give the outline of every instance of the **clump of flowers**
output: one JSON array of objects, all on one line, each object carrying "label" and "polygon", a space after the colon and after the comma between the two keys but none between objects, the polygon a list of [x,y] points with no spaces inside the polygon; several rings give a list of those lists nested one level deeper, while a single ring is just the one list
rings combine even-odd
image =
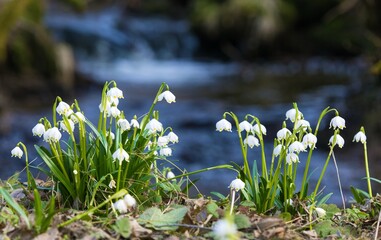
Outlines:
[{"label": "clump of flowers", "polygon": [[[86,118],[86,114],[82,111],[77,101],[69,105],[58,96],[53,107],[53,116],[50,121],[45,116],[32,128],[33,136],[42,137],[47,145],[35,146],[38,153],[47,166],[49,171],[44,170],[55,183],[54,188],[61,193],[63,204],[81,209],[86,209],[106,200],[108,196],[122,189],[126,189],[135,196],[147,198],[152,187],[150,181],[151,177],[155,178],[157,184],[162,180],[166,179],[157,167],[156,161],[172,155],[171,145],[179,141],[178,137],[170,127],[165,128],[158,118],[159,114],[153,109],[158,102],[164,100],[170,103],[175,102],[175,95],[169,91],[169,87],[163,82],[147,114],[138,119],[134,114],[127,120],[128,113],[119,108],[119,101],[124,98],[123,91],[117,87],[114,81],[105,84],[102,93],[101,102],[99,106],[100,113],[97,127]],[[126,195],[123,201],[119,200],[114,203],[114,208],[123,213],[137,203],[130,195]],[[21,158],[24,152],[17,146],[11,152],[12,156]]]},{"label": "clump of flowers", "polygon": [[[311,126],[310,122],[305,119],[305,115],[299,110],[295,103],[293,108],[287,111],[281,127],[277,132],[271,157],[271,161],[267,162],[264,145],[264,137],[267,133],[266,128],[262,125],[257,117],[248,113],[241,122],[233,112],[225,112],[222,119],[216,123],[216,130],[221,132],[224,131],[232,132],[232,124],[227,120],[228,116],[232,119],[236,127],[243,158],[243,166],[240,170],[239,178],[242,183],[240,186],[244,186],[243,195],[244,199],[251,201],[255,204],[256,210],[260,212],[265,212],[271,209],[278,209],[287,212],[292,205],[290,203],[296,196],[301,200],[308,200],[314,207],[319,188],[335,146],[342,148],[345,143],[344,139],[340,136],[340,131],[346,127],[344,118],[341,117],[336,109],[327,108],[322,111],[314,131]],[[332,137],[327,141],[330,149],[329,153],[312,194],[308,196],[308,180],[309,168],[313,153],[317,143],[320,124],[324,117],[330,112],[334,112],[335,116],[330,121],[330,128],[334,131]],[[251,167],[248,157],[248,150],[255,147],[261,147],[261,159],[260,157],[261,170],[258,170],[256,160]],[[305,166],[300,190],[296,190],[296,179],[299,163],[305,160]],[[366,141],[362,133],[358,133],[353,140],[364,142]],[[303,160],[300,153],[308,152],[307,158]]]}]

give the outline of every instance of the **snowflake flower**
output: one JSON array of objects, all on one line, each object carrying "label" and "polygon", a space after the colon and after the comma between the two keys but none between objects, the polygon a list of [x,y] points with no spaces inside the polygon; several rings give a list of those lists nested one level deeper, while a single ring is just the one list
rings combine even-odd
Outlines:
[{"label": "snowflake flower", "polygon": [[21,159],[23,155],[23,152],[20,147],[17,146],[11,150],[11,156],[13,157],[17,157]]},{"label": "snowflake flower", "polygon": [[330,123],[330,128],[333,127],[333,129],[334,129],[338,128],[342,130],[342,129],[346,127],[345,124],[345,119],[343,119],[343,118],[339,116],[335,116],[334,119],[333,117]]},{"label": "snowflake flower", "polygon": [[175,95],[171,92],[167,90],[168,91],[165,91],[158,96],[158,101],[162,101],[164,97],[164,99],[168,102],[167,103],[177,102],[175,101],[176,99]]},{"label": "snowflake flower", "polygon": [[216,130],[221,132],[225,130],[226,131],[230,131],[231,133],[232,129],[232,126],[230,122],[225,119],[222,119],[216,123]]},{"label": "snowflake flower", "polygon": [[259,141],[255,136],[251,135],[247,135],[249,136],[244,140],[244,144],[246,144],[251,148],[253,148],[255,146],[259,146],[260,144],[259,145]]},{"label": "snowflake flower", "polygon": [[33,136],[37,136],[41,137],[45,132],[45,126],[41,123],[39,123],[35,125],[32,130]]},{"label": "snowflake flower", "polygon": [[295,122],[296,118],[297,117],[298,120],[302,119],[303,115],[302,112],[298,111],[298,114],[297,115],[299,116],[296,116],[297,111],[296,113],[296,109],[293,108],[293,109],[288,110],[286,113],[286,120],[289,119],[292,121],[290,122]]}]

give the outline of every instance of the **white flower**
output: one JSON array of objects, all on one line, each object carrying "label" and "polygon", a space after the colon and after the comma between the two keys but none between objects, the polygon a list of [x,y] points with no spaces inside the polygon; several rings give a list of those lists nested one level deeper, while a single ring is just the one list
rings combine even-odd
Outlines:
[{"label": "white flower", "polygon": [[106,132],[106,136],[108,137],[109,135],[113,141],[115,138],[115,134],[112,132]]},{"label": "white flower", "polygon": [[119,119],[117,122],[117,124],[120,128],[122,132],[128,130],[130,130],[131,127],[129,122],[127,121],[129,120],[123,119]]},{"label": "white flower", "polygon": [[127,213],[128,209],[128,208],[124,200],[125,199],[121,199],[119,200],[114,203],[113,202],[113,207],[121,213]]},{"label": "white flower", "polygon": [[123,199],[125,203],[128,208],[132,208],[136,206],[136,202],[135,198],[130,195],[131,194],[127,194],[123,197],[125,198]]},{"label": "white flower", "polygon": [[178,136],[173,132],[169,132],[171,133],[168,133],[167,137],[169,142],[176,143],[178,143],[179,139],[178,141]]},{"label": "white flower", "polygon": [[124,159],[127,162],[129,162],[129,154],[122,148],[117,149],[115,152],[114,152],[112,156],[114,160],[115,162],[115,160],[119,160],[119,164],[121,165]]},{"label": "white flower", "polygon": [[286,128],[283,128],[277,132],[277,136],[278,140],[286,139],[287,137],[291,135],[291,131]]},{"label": "white flower", "polygon": [[118,105],[119,101],[118,99],[121,98],[123,98],[123,92],[119,89],[116,87],[114,87],[110,89],[107,92],[107,96],[109,97],[110,101],[116,105]]},{"label": "white flower", "polygon": [[298,153],[302,151],[306,151],[305,146],[305,145],[298,141],[296,141],[290,144],[288,149],[289,151],[289,153],[293,153],[294,152]]},{"label": "white flower", "polygon": [[175,95],[171,92],[167,90],[168,91],[165,91],[158,96],[158,101],[162,101],[164,97],[164,99],[168,102],[167,103],[177,102],[175,101],[176,99]]},{"label": "white flower", "polygon": [[167,147],[160,149],[159,154],[162,156],[171,156],[172,154],[172,149],[168,147]]},{"label": "white flower", "polygon": [[66,124],[65,121],[61,120],[63,121],[60,121],[60,129],[66,132],[70,133],[69,131],[69,127],[70,127],[71,132],[73,132],[75,128],[75,125],[73,121],[69,119],[67,120],[69,125],[69,126]]},{"label": "white flower", "polygon": [[286,162],[289,164],[295,163],[300,161],[299,160],[298,155],[292,152],[293,153],[288,153],[286,157]]},{"label": "white flower", "polygon": [[321,218],[325,216],[326,215],[326,211],[324,209],[317,207],[316,206],[315,210],[319,218],[320,217]]},{"label": "white flower", "polygon": [[115,188],[116,188],[116,184],[115,180],[112,179],[109,184],[108,186],[110,187],[108,188],[112,188],[110,189]]},{"label": "white flower", "polygon": [[[99,106],[99,108],[100,112],[104,112],[108,113],[109,108],[110,109],[112,102],[106,99],[106,101],[105,102],[101,102]],[[118,104],[114,102],[114,105],[117,106]]]},{"label": "white flower", "polygon": [[258,124],[256,124],[253,126],[253,130],[258,136],[260,133],[260,131],[261,131],[263,135],[266,135],[267,131],[267,130],[261,123],[260,126],[260,130],[259,128]]},{"label": "white flower", "polygon": [[332,145],[339,144],[337,145],[341,148],[343,147],[345,142],[343,138],[338,134],[336,134],[336,141],[334,143],[333,140],[334,142],[334,137],[335,135],[331,136],[330,140],[329,138],[329,143]]},{"label": "white flower", "polygon": [[234,180],[233,180],[229,186],[229,188],[233,190],[238,192],[240,190],[244,189],[245,185],[245,183],[240,179],[236,179]]},{"label": "white flower", "polygon": [[70,116],[70,118],[75,124],[79,122],[79,120],[81,121],[85,121],[85,117],[82,113],[77,111],[76,113]]},{"label": "white flower", "polygon": [[311,147],[309,148],[315,147],[315,146],[317,142],[317,138],[314,134],[310,133],[307,133],[303,138],[302,143],[303,143],[305,147]]},{"label": "white flower", "polygon": [[287,204],[292,206],[293,204],[293,200],[291,199],[287,199],[286,201],[286,205]]},{"label": "white flower", "polygon": [[[293,108],[293,109],[288,110],[286,113],[286,120],[289,119],[293,122],[295,122],[296,118],[296,109]],[[303,115],[299,110],[298,113],[297,119],[300,120],[303,116]]]},{"label": "white flower", "polygon": [[249,132],[251,131],[253,127],[248,121],[245,120],[243,121],[239,124],[239,127],[241,132],[244,131]]},{"label": "white flower", "polygon": [[140,124],[139,123],[136,119],[132,119],[130,123],[131,127],[139,129],[140,128]]},{"label": "white flower", "polygon": [[302,119],[301,120],[297,120],[296,124],[295,125],[295,129],[301,130],[305,131],[306,130],[310,127],[310,123],[306,120]]},{"label": "white flower", "polygon": [[232,222],[226,219],[220,219],[214,224],[212,228],[214,234],[217,239],[226,240],[231,239],[235,239],[235,235],[237,234],[237,226]]},{"label": "white flower", "polygon": [[246,144],[251,148],[253,148],[255,146],[259,146],[260,144],[259,145],[259,141],[255,136],[251,135],[248,135],[246,139],[244,140],[244,144]]},{"label": "white flower", "polygon": [[57,142],[61,139],[62,135],[58,129],[57,127],[54,127],[49,129],[44,133],[43,137],[45,142],[52,143]]},{"label": "white flower", "polygon": [[76,175],[78,174],[78,171],[77,170],[73,170],[73,174]]},{"label": "white flower", "polygon": [[120,114],[120,110],[115,106],[111,106],[107,111],[108,117],[113,116],[111,117],[117,118]]},{"label": "white flower", "polygon": [[232,129],[232,126],[230,122],[229,123],[226,119],[222,119],[216,123],[216,130],[222,132],[223,130],[230,131],[231,133]]},{"label": "white flower", "polygon": [[17,157],[21,159],[23,155],[23,152],[20,147],[16,146],[15,148],[11,150],[11,156],[13,157]]},{"label": "white flower", "polygon": [[66,102],[62,101],[58,104],[58,105],[56,109],[56,112],[60,115],[70,116],[73,112],[71,108]]},{"label": "white flower", "polygon": [[161,123],[157,120],[155,119],[151,119],[147,124],[145,128],[149,130],[149,133],[154,133],[163,131],[163,127]]},{"label": "white flower", "polygon": [[171,171],[170,170],[167,174],[166,178],[169,179],[176,177],[175,176],[175,174]]},{"label": "white flower", "polygon": [[276,146],[273,151],[273,155],[276,157],[279,156],[282,150],[283,148],[284,150],[284,148],[282,144],[280,144]]},{"label": "white flower", "polygon": [[367,139],[366,135],[363,133],[365,132],[359,131],[354,137],[353,141],[360,142],[364,144],[365,142],[366,144],[366,139]]},{"label": "white flower", "polygon": [[160,136],[159,138],[158,136],[157,143],[157,144],[159,147],[163,147],[167,145],[169,141],[167,137]]},{"label": "white flower", "polygon": [[34,126],[32,130],[33,136],[37,136],[41,137],[45,132],[45,128],[43,124],[41,123],[39,123]]},{"label": "white flower", "polygon": [[333,127],[333,129],[334,129],[338,128],[342,130],[342,129],[346,127],[345,124],[345,119],[343,119],[343,118],[339,116],[335,116],[334,119],[333,117],[330,123],[330,128]]}]

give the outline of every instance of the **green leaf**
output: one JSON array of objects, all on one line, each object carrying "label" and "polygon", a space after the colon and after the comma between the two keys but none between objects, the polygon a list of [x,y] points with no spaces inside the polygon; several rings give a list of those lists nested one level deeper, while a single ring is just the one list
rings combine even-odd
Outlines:
[{"label": "green leaf", "polygon": [[36,231],[38,234],[41,233],[41,228],[42,224],[44,221],[44,214],[42,210],[42,203],[40,195],[37,189],[34,189],[34,196],[35,200],[34,201],[35,219],[35,227]]},{"label": "green leaf", "polygon": [[324,238],[328,236],[328,235],[335,234],[337,232],[337,228],[333,226],[332,225],[332,221],[328,220],[326,220],[321,222],[317,224],[316,224],[314,228],[318,235]]},{"label": "green leaf", "polygon": [[214,217],[219,218],[219,215],[217,210],[219,209],[218,205],[213,201],[211,201],[211,202],[207,204],[206,209],[208,213],[213,215]]},{"label": "green leaf", "polygon": [[322,204],[320,207],[324,209],[325,211],[326,209],[326,218],[328,219],[332,218],[335,214],[341,211],[337,206],[338,205],[332,204]]},{"label": "green leaf", "polygon": [[280,213],[279,217],[283,219],[285,221],[290,221],[292,218],[291,213],[287,212],[283,212],[281,213]]},{"label": "green leaf", "polygon": [[236,225],[238,230],[239,229],[249,228],[251,225],[250,221],[248,216],[241,214],[239,214],[234,216],[234,222]]},{"label": "green leaf", "polygon": [[126,238],[126,239],[130,237],[132,230],[132,228],[128,217],[123,217],[125,218],[118,219],[115,223],[115,225],[113,225],[113,229],[124,238]]},{"label": "green leaf", "polygon": [[2,195],[9,206],[11,206],[19,215],[25,222],[29,230],[31,227],[31,225],[27,215],[27,212],[16,202],[6,190],[1,187],[0,188],[0,195]]},{"label": "green leaf", "polygon": [[225,198],[227,197],[218,192],[211,192],[211,194],[216,196],[217,197],[221,200],[227,199]]},{"label": "green leaf", "polygon": [[175,230],[178,228],[177,224],[179,224],[183,219],[188,210],[186,207],[178,205],[173,205],[171,210],[168,212],[164,213],[159,209],[155,207],[150,208],[143,212],[138,219],[138,222],[148,227],[151,227],[157,230]]}]

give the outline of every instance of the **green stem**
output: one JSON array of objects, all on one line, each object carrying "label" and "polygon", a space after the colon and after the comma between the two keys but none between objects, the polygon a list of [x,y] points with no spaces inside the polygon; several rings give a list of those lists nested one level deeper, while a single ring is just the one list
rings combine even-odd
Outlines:
[{"label": "green stem", "polygon": [[317,194],[317,192],[321,183],[322,179],[324,175],[330,159],[333,151],[334,145],[333,144],[330,148],[330,151],[328,155],[322,171],[319,178],[314,191],[311,198],[312,199],[312,203],[313,203]]},{"label": "green stem", "polygon": [[59,229],[60,227],[64,227],[78,220],[82,219],[82,218],[91,214],[97,210],[101,208],[108,203],[115,199],[120,198],[128,193],[127,192],[125,189],[122,189],[114,194],[96,207],[92,208],[85,212],[76,216],[71,219],[64,222],[58,225]]},{"label": "green stem", "polygon": [[368,163],[367,146],[366,141],[364,144],[364,155],[365,163],[366,175],[367,179],[368,191],[370,198],[372,198],[372,189],[370,179],[369,167]]}]

